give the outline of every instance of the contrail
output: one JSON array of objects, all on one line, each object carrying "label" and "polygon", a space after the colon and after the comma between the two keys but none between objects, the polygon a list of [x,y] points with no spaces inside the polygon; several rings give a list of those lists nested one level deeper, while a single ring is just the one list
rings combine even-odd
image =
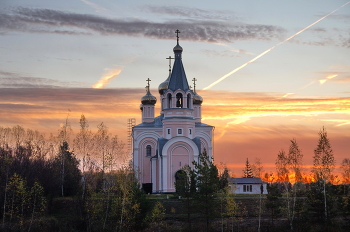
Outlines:
[{"label": "contrail", "polygon": [[241,69],[250,63],[251,63],[272,50],[276,47],[284,43],[293,38],[304,31],[316,24],[327,17],[340,9],[346,5],[350,3],[350,1],[340,7],[326,15],[321,18],[303,29],[299,31],[293,35],[281,42],[265,51],[251,60],[247,62],[239,67],[233,70],[222,77],[208,86],[202,89],[203,90],[207,90],[219,83],[225,79],[229,76],[233,74]]},{"label": "contrail", "polygon": [[119,75],[122,70],[120,69],[115,69],[113,70],[109,73],[105,75],[96,83],[91,87],[95,88],[103,88],[113,79]]}]

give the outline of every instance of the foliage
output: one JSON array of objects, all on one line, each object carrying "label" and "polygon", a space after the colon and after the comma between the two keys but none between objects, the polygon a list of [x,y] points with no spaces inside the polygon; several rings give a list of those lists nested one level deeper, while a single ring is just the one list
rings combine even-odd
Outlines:
[{"label": "foliage", "polygon": [[[324,181],[320,180],[319,181],[312,183],[310,183],[310,188],[307,190],[306,195],[307,199],[308,211],[309,218],[317,221],[320,222],[334,218],[336,215],[335,207],[337,199],[331,187],[332,185],[329,183],[324,184]],[[326,195],[327,199],[326,203],[326,207],[325,208],[324,201],[324,190],[326,191]],[[325,213],[325,209],[327,210],[326,215]],[[326,217],[327,214],[327,219]]]},{"label": "foliage", "polygon": [[[142,223],[137,222],[143,221],[147,212],[148,205],[145,201],[144,193],[142,192],[133,172],[131,168],[124,168],[115,172],[105,173],[105,184],[99,188],[89,188],[95,184],[88,182],[87,185],[87,194],[85,206],[89,223],[88,227],[92,230],[96,230],[96,228],[101,228],[105,230],[110,230],[113,228],[118,231],[133,231],[142,226]],[[89,177],[88,180],[94,182],[100,178],[95,178]],[[99,173],[91,173],[89,175],[96,175]]]},{"label": "foliage", "polygon": [[165,226],[164,225],[163,221],[165,217],[165,209],[161,202],[157,201],[152,210],[150,213],[150,215],[147,219],[147,220],[151,227],[152,229],[152,227],[157,229],[157,231],[161,231],[161,228]]},{"label": "foliage", "polygon": [[265,206],[269,213],[272,225],[274,225],[274,221],[277,217],[281,216],[281,209],[282,205],[281,200],[282,195],[280,189],[279,189],[277,184],[270,184],[272,185],[268,185],[267,188],[268,194],[266,195],[266,199]]}]

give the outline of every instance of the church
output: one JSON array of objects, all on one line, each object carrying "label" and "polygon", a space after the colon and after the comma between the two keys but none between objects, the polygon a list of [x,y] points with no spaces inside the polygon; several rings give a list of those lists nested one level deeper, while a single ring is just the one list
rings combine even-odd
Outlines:
[{"label": "church", "polygon": [[146,95],[141,98],[141,103],[140,108],[142,115],[142,123],[134,126],[132,131],[133,145],[133,165],[142,188],[149,193],[166,193],[175,192],[175,184],[178,174],[185,165],[189,165],[193,168],[192,161],[198,162],[199,154],[206,150],[209,157],[212,157],[213,144],[213,133],[214,127],[201,122],[201,114],[203,98],[195,92],[196,79],[193,77],[193,89],[188,83],[183,64],[182,59],[183,48],[179,45],[179,32],[177,29],[177,43],[173,50],[174,54],[174,58],[169,57],[168,60],[174,59],[173,67],[169,66],[169,75],[167,79],[158,86],[160,109],[160,115],[155,118],[155,106],[157,99],[150,91],[149,78],[146,88]]}]

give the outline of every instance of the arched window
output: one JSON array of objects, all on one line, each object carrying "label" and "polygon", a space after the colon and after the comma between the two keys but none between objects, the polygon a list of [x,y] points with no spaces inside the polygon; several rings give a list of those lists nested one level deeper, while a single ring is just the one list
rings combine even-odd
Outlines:
[{"label": "arched window", "polygon": [[191,104],[190,106],[191,100],[191,94],[187,94],[187,108],[191,108]]},{"label": "arched window", "polygon": [[168,108],[172,108],[172,104],[171,106],[172,102],[172,96],[170,93],[167,95],[168,103]]},{"label": "arched window", "polygon": [[147,145],[146,148],[146,156],[151,156],[152,149],[150,145]]},{"label": "arched window", "polygon": [[176,107],[181,108],[183,108],[183,97],[181,93],[177,93],[176,96]]}]

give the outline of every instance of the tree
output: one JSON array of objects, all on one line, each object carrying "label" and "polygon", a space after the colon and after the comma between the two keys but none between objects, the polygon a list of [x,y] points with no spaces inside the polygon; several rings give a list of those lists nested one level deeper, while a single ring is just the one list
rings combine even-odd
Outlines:
[{"label": "tree", "polygon": [[31,188],[30,193],[30,198],[28,202],[29,208],[31,208],[31,218],[29,227],[28,231],[30,231],[34,218],[35,214],[39,214],[43,212],[44,212],[46,205],[46,200],[44,196],[44,190],[40,183],[36,182],[35,182],[33,187]]},{"label": "tree", "polygon": [[108,151],[110,139],[110,136],[108,132],[108,128],[103,122],[98,125],[98,130],[94,137],[95,151],[97,155],[101,158],[101,163],[102,177],[103,185],[105,184],[104,181],[104,176],[106,169],[106,159]]},{"label": "tree", "polygon": [[80,132],[79,132],[74,140],[74,146],[79,154],[82,155],[82,167],[83,181],[82,185],[83,189],[82,194],[82,199],[86,198],[85,197],[86,187],[86,176],[87,178],[85,171],[87,165],[90,160],[90,151],[92,150],[93,146],[92,141],[93,135],[91,131],[90,129],[89,131],[89,125],[87,120],[84,115],[85,114],[82,114],[79,122],[80,124]]},{"label": "tree", "polygon": [[[5,186],[4,189],[4,195],[3,212],[2,217],[3,215],[2,221],[3,229],[4,229],[6,213],[6,206],[8,190],[9,173],[11,164],[12,163],[11,150],[5,150],[4,148],[0,148],[0,178],[0,184]],[[4,183],[1,182],[5,179]]]},{"label": "tree", "polygon": [[219,190],[217,194],[217,197],[219,201],[220,205],[221,228],[221,231],[224,231],[224,218],[228,217],[231,221],[231,228],[233,232],[233,220],[236,213],[236,208],[237,210],[236,204],[233,198],[233,194],[230,191],[230,187],[226,186],[226,187]]},{"label": "tree", "polygon": [[263,171],[264,173],[264,168],[261,162],[261,159],[259,158],[255,158],[255,161],[253,165],[251,165],[254,177],[258,177],[262,179]]},{"label": "tree", "polygon": [[[276,168],[278,176],[278,180],[284,183],[285,188],[287,196],[287,214],[289,222],[291,229],[293,229],[293,223],[295,212],[297,197],[296,199],[297,189],[297,182],[302,180],[301,170],[302,162],[303,155],[294,137],[291,141],[290,139],[291,145],[290,143],[288,154],[282,149],[279,153],[276,160]],[[291,207],[291,201],[289,193],[289,174],[293,174],[295,178],[295,182],[293,186],[293,194],[294,192],[293,203]]]},{"label": "tree", "polygon": [[267,186],[268,194],[266,195],[266,199],[265,206],[268,211],[269,212],[272,226],[274,226],[274,221],[281,213],[281,207],[282,205],[280,200],[282,196],[282,195],[278,187],[278,184],[272,184]]},{"label": "tree", "polygon": [[176,192],[180,197],[181,195],[181,199],[184,204],[185,213],[187,214],[187,220],[188,228],[191,232],[192,228],[191,223],[191,216],[194,206],[193,198],[196,193],[196,178],[194,170],[188,165],[185,165],[181,170],[176,173],[176,180],[175,184]]},{"label": "tree", "polygon": [[152,227],[156,227],[158,232],[161,231],[162,221],[164,220],[165,216],[165,209],[161,202],[157,201],[153,208],[151,212],[151,214],[148,220],[150,223]]},{"label": "tree", "polygon": [[253,177],[253,172],[249,162],[248,159],[247,157],[245,169],[243,171],[243,177],[246,178],[253,178],[254,176]]},{"label": "tree", "polygon": [[228,186],[228,179],[230,176],[229,177],[229,172],[227,168],[225,167],[223,171],[219,176],[219,190],[226,189]]},{"label": "tree", "polygon": [[335,161],[332,149],[325,128],[323,127],[318,134],[320,135],[319,140],[317,146],[314,151],[314,157],[313,155],[314,163],[313,170],[315,177],[316,180],[322,180],[323,182],[324,207],[325,219],[326,221],[327,219],[327,200],[326,187],[326,183],[329,179],[333,170],[335,166]]},{"label": "tree", "polygon": [[276,169],[278,178],[278,181],[283,182],[289,181],[289,177],[288,176],[289,172],[288,167],[288,158],[284,150],[282,149],[278,154],[275,164],[276,165]]},{"label": "tree", "polygon": [[343,177],[343,183],[349,184],[350,182],[350,160],[349,158],[345,158],[345,160],[344,158],[341,164],[341,168]]},{"label": "tree", "polygon": [[26,181],[20,176],[15,173],[10,179],[9,181],[8,188],[8,195],[6,207],[7,209],[7,213],[10,222],[19,222],[21,226],[22,225],[24,221],[24,216],[26,208],[26,201],[28,196],[27,187]]},{"label": "tree", "polygon": [[298,184],[297,183],[302,180],[301,170],[302,162],[303,155],[296,141],[296,139],[292,139],[291,142],[289,149],[288,158],[288,167],[294,175],[295,177],[295,181],[293,187],[293,193],[294,193],[292,210],[292,214],[290,218],[290,226],[293,231],[293,222],[295,214],[296,203],[297,199],[297,188]]},{"label": "tree", "polygon": [[334,156],[330,142],[327,136],[327,132],[324,127],[323,127],[318,134],[319,134],[319,138],[317,146],[314,151],[313,162],[314,163],[313,170],[316,179],[325,180],[329,179],[333,170],[335,166],[335,161]]},{"label": "tree", "polygon": [[206,228],[208,232],[210,229],[210,225],[211,219],[215,217],[215,212],[217,208],[216,202],[214,197],[219,189],[218,183],[219,185],[218,169],[214,164],[212,160],[207,154],[205,149],[202,154],[200,154],[199,158],[199,162],[193,161],[195,175],[197,184],[196,185],[197,190],[195,195],[195,199],[200,212],[203,214],[206,221]]},{"label": "tree", "polygon": [[53,162],[53,167],[56,172],[60,178],[60,182],[61,196],[72,196],[77,194],[80,190],[81,172],[79,168],[79,162],[72,151],[69,150],[69,146],[67,142],[63,142],[62,146],[60,146],[60,153],[56,157]]}]

